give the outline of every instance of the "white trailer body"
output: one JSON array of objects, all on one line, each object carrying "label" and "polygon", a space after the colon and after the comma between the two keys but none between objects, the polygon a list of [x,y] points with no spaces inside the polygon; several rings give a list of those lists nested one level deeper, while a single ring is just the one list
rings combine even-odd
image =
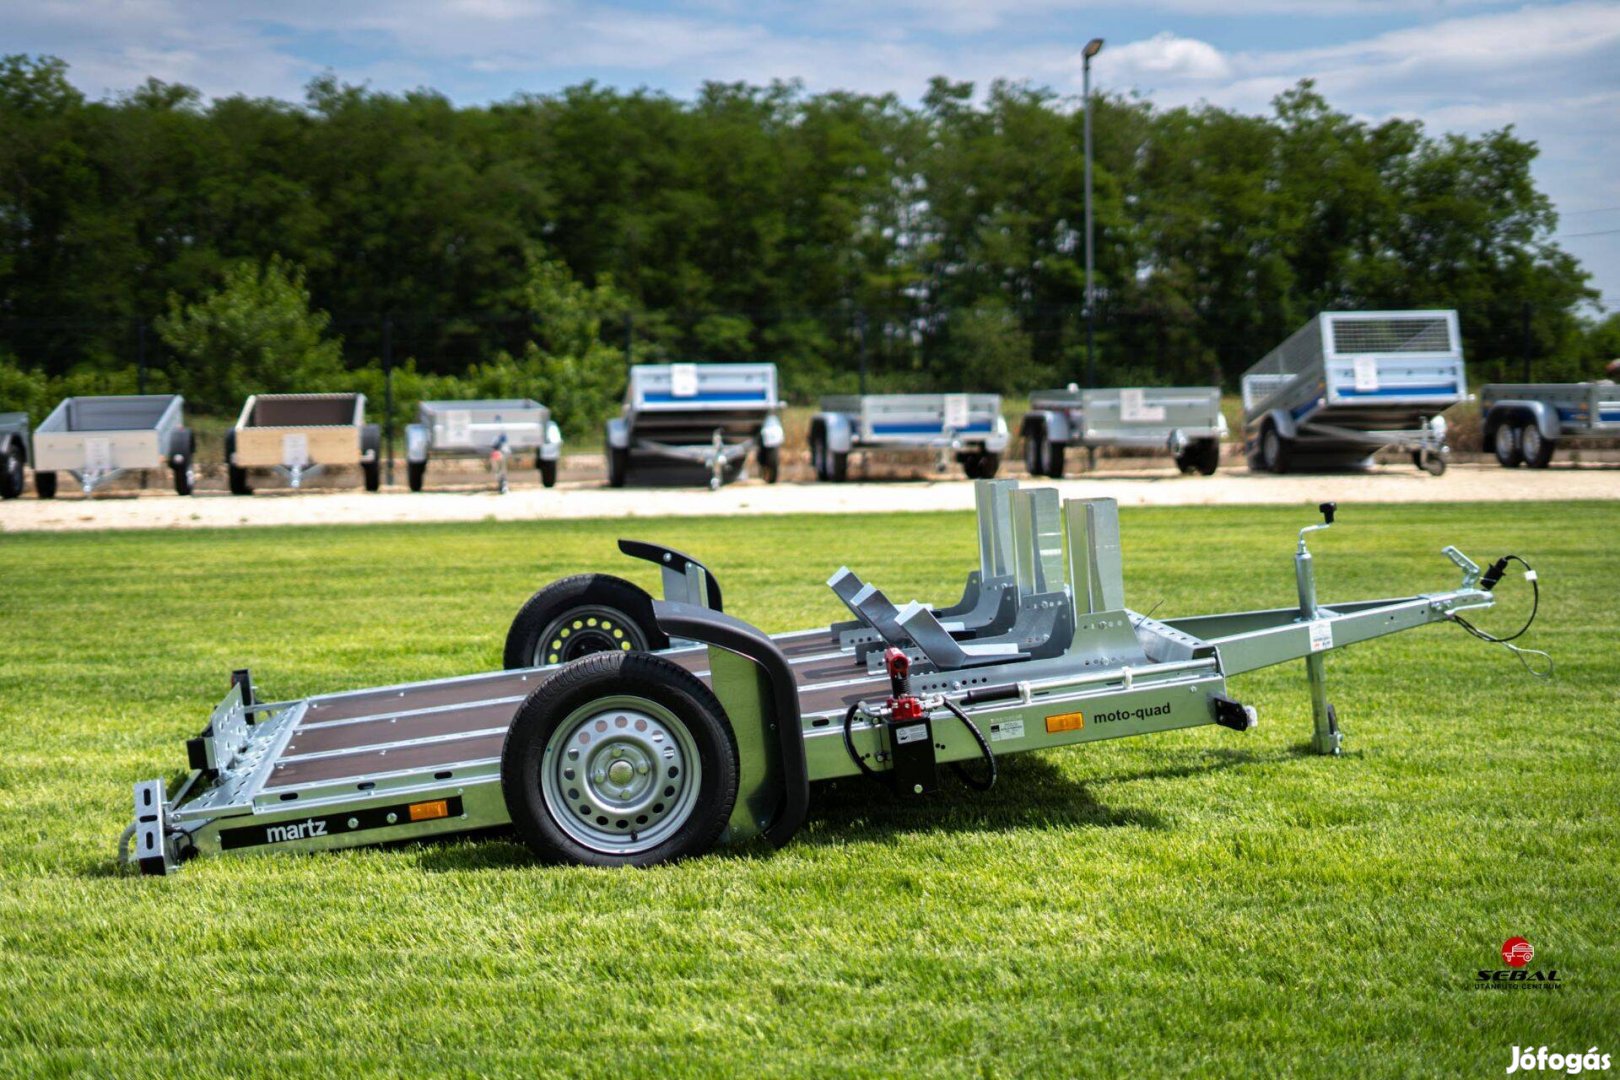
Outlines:
[{"label": "white trailer body", "polygon": [[544,487],[554,486],[563,439],[547,408],[532,399],[489,399],[466,401],[426,401],[419,404],[417,424],[408,425],[405,432],[409,485],[412,491],[421,491],[429,456],[481,457],[489,461],[497,474],[499,490],[504,494],[508,490],[507,464],[517,452],[532,452]]},{"label": "white trailer body", "polygon": [[23,493],[26,481],[25,468],[32,462],[29,416],[23,412],[0,413],[0,499],[14,499]]},{"label": "white trailer body", "polygon": [[1436,475],[1444,471],[1447,448],[1441,412],[1468,397],[1463,355],[1455,310],[1325,312],[1317,316],[1247,371],[1242,379],[1247,451],[1252,468],[1280,473],[1299,466],[1335,468],[1367,466],[1374,452],[1388,446],[1410,453],[1416,465]]},{"label": "white trailer body", "polygon": [[1524,464],[1540,469],[1550,463],[1559,442],[1620,437],[1620,385],[1612,382],[1585,382],[1568,384],[1488,384],[1480,390],[1484,449],[1495,454],[1500,464],[1509,468]]},{"label": "white trailer body", "polygon": [[953,455],[971,479],[989,479],[996,474],[1009,437],[998,394],[944,393],[916,394],[833,395],[821,398],[819,411],[812,420],[810,434],[811,455],[819,480],[841,481],[847,478],[848,455],[862,451],[931,451],[937,455],[940,470],[944,472],[948,455]]},{"label": "white trailer body", "polygon": [[739,474],[749,453],[755,451],[762,475],[769,483],[777,480],[783,433],[779,417],[777,370],[775,364],[680,364],[632,365],[622,414],[607,421],[605,436],[610,486],[623,487],[633,466],[672,461],[700,465],[709,472],[711,490]]},{"label": "white trailer body", "polygon": [[33,432],[32,449],[37,491],[42,499],[55,496],[57,472],[73,474],[85,495],[125,473],[169,468],[173,472],[176,493],[190,495],[194,485],[194,437],[183,425],[183,399],[178,395],[126,395],[65,398]]},{"label": "white trailer body", "polygon": [[1040,391],[1031,395],[1030,408],[1021,425],[1026,467],[1033,476],[1062,477],[1068,447],[1100,448],[1109,447],[1162,450],[1172,454],[1180,471],[1211,474],[1218,468],[1220,444],[1228,432],[1218,387],[1143,387],[1082,390],[1071,384],[1067,389]]}]

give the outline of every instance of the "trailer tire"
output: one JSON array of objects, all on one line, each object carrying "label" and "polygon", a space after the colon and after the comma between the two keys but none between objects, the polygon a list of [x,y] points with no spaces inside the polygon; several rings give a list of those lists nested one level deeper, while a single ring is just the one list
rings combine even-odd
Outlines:
[{"label": "trailer tire", "polygon": [[235,496],[248,496],[252,494],[252,488],[249,482],[247,469],[238,467],[230,461],[235,451],[236,437],[235,430],[225,432],[224,441],[224,454],[227,465],[228,485],[231,494]]},{"label": "trailer tire", "polygon": [[369,452],[370,460],[362,460],[361,465],[365,489],[369,492],[376,492],[380,490],[382,465],[382,443],[380,426],[375,424],[366,424],[361,428],[360,443],[362,458]]},{"label": "trailer tire", "polygon": [[849,455],[831,450],[823,421],[813,421],[810,436],[810,447],[813,467],[818,481],[841,483],[847,480]]},{"label": "trailer tire", "polygon": [[602,867],[658,865],[706,853],[719,841],[733,812],[739,783],[738,751],[731,727],[719,700],[699,678],[662,657],[641,653],[604,653],[575,660],[530,694],[515,714],[501,751],[501,789],[516,833],[542,860]]},{"label": "trailer tire", "polygon": [[1535,469],[1546,468],[1550,463],[1556,449],[1556,440],[1544,438],[1538,426],[1533,421],[1523,425],[1517,430],[1515,438],[1520,448],[1523,460],[1527,467]]},{"label": "trailer tire", "polygon": [[610,446],[607,451],[607,461],[608,481],[609,487],[620,488],[624,487],[628,477],[629,469],[629,448],[618,448]]},{"label": "trailer tire", "polygon": [[1511,425],[1505,423],[1498,426],[1492,434],[1494,455],[1500,466],[1511,469],[1516,468],[1524,462],[1519,443],[1517,430]]},{"label": "trailer tire", "polygon": [[993,479],[999,470],[1001,461],[1001,454],[985,451],[974,451],[958,455],[958,461],[969,479]]},{"label": "trailer tire", "polygon": [[421,492],[424,486],[427,461],[418,462],[407,460],[407,479],[408,487],[411,492]]},{"label": "trailer tire", "polygon": [[57,474],[53,472],[43,472],[35,471],[34,480],[36,494],[39,499],[53,499],[57,492]]},{"label": "trailer tire", "polygon": [[503,653],[503,666],[509,670],[568,662],[596,652],[655,651],[669,647],[669,639],[658,627],[650,595],[634,584],[610,574],[592,573],[563,578],[540,589],[519,609],[510,626]]},{"label": "trailer tire", "polygon": [[[193,494],[195,486],[195,436],[188,428],[177,428],[171,441],[170,465],[173,475],[173,483],[176,493],[181,496],[189,496]],[[182,445],[182,449],[173,449],[173,440],[178,440]]]},{"label": "trailer tire", "polygon": [[1414,467],[1435,477],[1443,476],[1448,464],[1439,452],[1430,452],[1426,457],[1423,451],[1413,451],[1411,456]]},{"label": "trailer tire", "polygon": [[1213,439],[1199,439],[1190,443],[1181,455],[1176,455],[1175,462],[1180,472],[1184,474],[1198,473],[1204,476],[1213,475],[1219,467],[1220,449],[1220,441]]},{"label": "trailer tire", "polygon": [[760,447],[756,454],[756,458],[761,477],[766,484],[774,484],[778,482],[780,470],[780,449],[776,447]]},{"label": "trailer tire", "polygon": [[550,460],[540,458],[537,454],[536,465],[542,486],[548,489],[553,488],[556,484],[558,468],[558,461],[554,459]]},{"label": "trailer tire", "polygon": [[1046,451],[1047,443],[1045,425],[1039,421],[1027,420],[1023,427],[1022,438],[1024,463],[1026,471],[1031,477],[1046,475]]},{"label": "trailer tire", "polygon": [[1266,471],[1276,474],[1282,474],[1288,472],[1291,447],[1291,441],[1282,436],[1273,422],[1267,420],[1260,432],[1260,457],[1262,468]]},{"label": "trailer tire", "polygon": [[14,444],[7,447],[0,471],[0,499],[10,500],[19,497],[23,492],[26,482],[24,457],[21,447]]}]

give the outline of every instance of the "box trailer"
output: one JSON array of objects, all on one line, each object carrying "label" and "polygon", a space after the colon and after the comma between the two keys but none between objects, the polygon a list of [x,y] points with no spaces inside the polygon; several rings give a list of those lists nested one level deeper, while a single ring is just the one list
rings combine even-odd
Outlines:
[{"label": "box trailer", "polygon": [[86,495],[126,473],[145,473],[164,468],[170,469],[176,494],[191,495],[195,484],[194,435],[183,423],[183,399],[178,395],[127,395],[123,396],[71,397],[63,400],[32,433],[32,450],[36,492],[40,498],[53,498],[57,491],[57,472],[67,472],[77,480]]},{"label": "box trailer", "polygon": [[847,478],[851,454],[873,451],[924,451],[936,454],[938,471],[944,472],[952,456],[971,479],[988,479],[996,476],[1009,436],[998,394],[943,393],[939,394],[882,394],[825,396],[821,399],[818,413],[812,418],[809,439],[812,461],[818,480],[841,482]]},{"label": "box trailer", "polygon": [[778,414],[777,371],[775,364],[676,364],[632,365],[622,414],[606,423],[605,438],[609,486],[623,487],[634,468],[661,461],[687,463],[703,467],[708,473],[711,490],[740,474],[749,453],[754,452],[761,476],[769,484],[777,481],[783,432]]},{"label": "box trailer", "polygon": [[496,474],[499,492],[508,492],[508,463],[516,453],[532,453],[543,487],[554,487],[562,445],[561,433],[545,406],[530,399],[420,402],[417,423],[406,427],[407,474],[410,491],[421,492],[430,456],[484,458]]},{"label": "box trailer", "polygon": [[30,437],[29,415],[22,412],[0,413],[0,499],[14,499],[22,494],[26,485],[26,468],[32,461]]},{"label": "box trailer", "polygon": [[1085,389],[1072,384],[1065,389],[1033,392],[1021,429],[1026,468],[1032,476],[1062,477],[1068,447],[1118,447],[1169,452],[1182,473],[1213,474],[1218,467],[1221,443],[1228,432],[1218,387],[1152,387]]},{"label": "box trailer", "polygon": [[267,470],[281,474],[293,489],[301,488],[302,481],[332,467],[360,467],[367,492],[380,490],[381,434],[379,425],[365,423],[366,395],[357,393],[313,393],[305,394],[261,394],[249,396],[233,428],[225,435],[225,450],[230,492],[235,495],[251,495],[250,471]]},{"label": "box trailer", "polygon": [[1488,384],[1480,390],[1484,449],[1494,453],[1501,466],[1513,468],[1523,463],[1532,468],[1546,468],[1561,442],[1620,437],[1620,385],[1612,382],[1586,382],[1569,384]]},{"label": "box trailer", "polygon": [[1246,451],[1251,469],[1281,473],[1302,468],[1367,467],[1375,451],[1391,447],[1410,454],[1415,465],[1437,476],[1444,472],[1449,451],[1442,412],[1468,397],[1457,316],[1451,310],[1322,312],[1242,375]]},{"label": "box trailer", "polygon": [[666,600],[656,601],[630,582],[605,574],[580,575],[545,586],[522,607],[507,634],[506,671],[280,701],[260,701],[251,675],[242,670],[187,751],[192,772],[172,793],[161,778],[134,786],[135,817],[120,840],[120,860],[150,874],[168,873],[193,856],[327,850],[508,826],[543,859],[606,866],[659,864],[757,836],[784,845],[807,818],[810,784],[862,774],[908,799],[934,790],[946,763],[980,789],[993,783],[1000,757],[1125,736],[1211,725],[1242,733],[1256,724],[1256,710],[1231,696],[1230,679],[1257,668],[1303,659],[1311,693],[1315,752],[1338,755],[1344,735],[1325,691],[1326,652],[1488,608],[1504,559],[1485,572],[1452,547],[1444,552],[1463,572],[1459,586],[1416,595],[1319,605],[1305,535],[1332,523],[1334,506],[1322,504],[1327,524],[1302,528],[1291,568],[1299,603],[1272,610],[1160,619],[1125,606],[1116,503],[1107,499],[1060,501],[1055,489],[1013,490],[1007,481],[979,481],[1008,512],[979,519],[981,564],[959,604],[937,610],[915,602],[900,607],[844,566],[827,582],[855,620],[772,637],[724,612],[720,585],[708,568],[674,549],[621,540],[621,550],[662,567]]}]

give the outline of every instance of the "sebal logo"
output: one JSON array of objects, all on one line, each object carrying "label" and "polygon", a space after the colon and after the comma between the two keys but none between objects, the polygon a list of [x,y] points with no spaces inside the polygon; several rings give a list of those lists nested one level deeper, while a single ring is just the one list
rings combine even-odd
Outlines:
[{"label": "sebal logo", "polygon": [[284,842],[322,836],[326,835],[327,823],[323,820],[307,819],[302,822],[291,822],[280,825],[266,826],[266,843]]},{"label": "sebal logo", "polygon": [[1557,969],[1527,971],[1527,966],[1535,955],[1535,950],[1528,940],[1520,936],[1515,936],[1505,940],[1500,949],[1500,955],[1508,967],[1503,969],[1484,969],[1476,971],[1476,982],[1495,988],[1530,987],[1556,989],[1564,985],[1559,981]]}]

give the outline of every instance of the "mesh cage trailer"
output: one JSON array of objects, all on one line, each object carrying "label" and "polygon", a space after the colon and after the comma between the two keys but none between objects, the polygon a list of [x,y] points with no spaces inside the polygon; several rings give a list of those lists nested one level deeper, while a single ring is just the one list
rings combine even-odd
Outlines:
[{"label": "mesh cage trailer", "polygon": [[1442,412],[1468,397],[1456,312],[1448,310],[1420,311],[1330,312],[1319,314],[1245,373],[1241,381],[1247,454],[1251,469],[1275,472],[1314,468],[1365,467],[1378,449],[1391,448],[1410,454],[1415,465],[1437,476],[1444,471],[1448,454]]}]

